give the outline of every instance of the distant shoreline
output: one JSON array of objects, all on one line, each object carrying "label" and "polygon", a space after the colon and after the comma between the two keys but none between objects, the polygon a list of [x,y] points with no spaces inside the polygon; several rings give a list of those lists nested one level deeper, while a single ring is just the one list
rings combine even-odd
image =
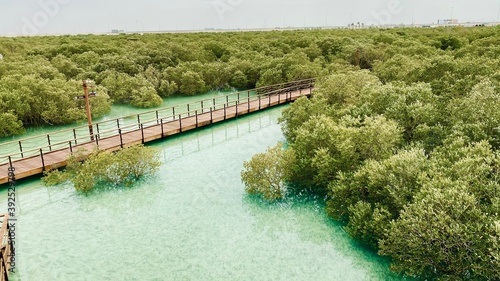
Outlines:
[{"label": "distant shoreline", "polygon": [[128,31],[124,30],[120,30],[116,32],[111,31],[109,32],[81,33],[51,33],[28,35],[0,35],[0,37],[32,37],[55,36],[66,36],[89,35],[110,35],[133,34],[172,34],[195,33],[215,33],[238,32],[257,32],[280,31],[316,30],[336,30],[340,29],[344,30],[351,29],[381,29],[404,28],[428,28],[451,27],[492,27],[500,25],[500,22],[462,22],[464,23],[445,24],[447,23],[439,24],[434,23],[428,24],[398,24],[384,25],[356,26],[352,27],[344,26],[329,26],[307,27],[285,27],[263,28],[215,28],[195,29],[191,30],[187,29],[177,30],[158,30],[154,31],[140,30],[141,31],[133,30]]}]

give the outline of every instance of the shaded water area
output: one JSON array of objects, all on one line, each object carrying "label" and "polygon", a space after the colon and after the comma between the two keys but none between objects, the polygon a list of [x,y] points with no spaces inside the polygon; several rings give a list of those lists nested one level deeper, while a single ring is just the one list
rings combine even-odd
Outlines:
[{"label": "shaded water area", "polygon": [[[327,218],[322,202],[309,198],[296,198],[277,204],[268,204],[246,195],[239,176],[245,160],[284,139],[277,121],[283,107],[278,107],[155,143],[162,162],[159,172],[130,188],[102,191],[86,196],[77,194],[70,185],[45,188],[39,179],[21,181],[17,187],[17,205],[18,219],[16,231],[17,280],[402,280],[389,271],[387,261],[360,247],[348,237],[339,225]],[[0,211],[6,211],[7,191],[4,187],[0,192]]]}]

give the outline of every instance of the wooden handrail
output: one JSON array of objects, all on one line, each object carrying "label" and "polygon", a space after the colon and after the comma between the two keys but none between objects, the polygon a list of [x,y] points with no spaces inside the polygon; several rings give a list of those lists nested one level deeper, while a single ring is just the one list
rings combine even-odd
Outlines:
[{"label": "wooden handrail", "polygon": [[[147,124],[155,122],[156,126],[160,120],[163,125],[165,120],[172,118],[175,122],[177,117],[190,116],[194,113],[198,115],[218,110],[217,105],[213,103],[222,97],[207,99],[186,104],[163,108],[103,121],[94,124],[98,132],[93,134],[99,139],[103,134],[112,133],[112,134],[103,138],[107,138],[116,136],[119,129],[123,134],[126,129],[139,126],[147,129]],[[0,164],[5,164],[13,158],[22,159],[38,157],[40,152],[47,149],[52,150],[52,148],[61,149],[66,148],[57,146],[67,146],[66,149],[73,149],[69,143],[81,144],[90,143],[90,136],[87,132],[83,137],[77,137],[76,133],[78,129],[87,130],[89,125],[84,125],[73,128],[56,132],[52,134],[45,134],[0,144],[0,147],[10,145],[17,145],[19,142],[20,151],[12,154],[0,156]],[[284,83],[245,91],[247,95],[241,96],[242,91],[223,96],[224,103],[220,104],[219,110],[227,107],[234,103],[235,106],[262,99],[263,96],[269,96],[302,89],[312,88],[316,78],[308,79]],[[40,146],[26,150],[22,150],[22,142],[43,137],[50,145]],[[55,135],[63,134],[64,133],[73,132],[73,137],[56,142],[50,142],[52,135],[52,141]],[[137,123],[133,123],[125,126],[119,126],[119,120],[138,117]],[[197,105],[201,103],[201,113],[199,112],[200,108],[197,108],[182,112],[175,112],[175,108],[186,107],[189,109],[191,105]],[[154,113],[157,118],[143,120],[139,117]],[[202,103],[211,101],[210,111],[206,111]],[[113,129],[99,131],[99,126],[109,126],[110,123]],[[257,90],[265,92],[251,96],[250,92],[258,92]],[[168,111],[167,115],[160,117],[159,112]],[[229,97],[237,96],[238,100],[229,101]]]},{"label": "wooden handrail", "polygon": [[10,260],[11,247],[10,242],[10,233],[8,224],[9,216],[8,214],[0,214],[0,218],[2,219],[2,225],[0,229],[0,247],[1,245],[0,252],[0,281],[8,281],[9,270]]}]

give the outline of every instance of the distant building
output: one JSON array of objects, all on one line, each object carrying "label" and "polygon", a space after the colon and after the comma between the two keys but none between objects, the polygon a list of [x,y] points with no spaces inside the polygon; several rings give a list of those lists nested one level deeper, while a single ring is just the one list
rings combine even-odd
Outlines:
[{"label": "distant building", "polygon": [[458,24],[458,19],[439,19],[438,22],[438,24],[450,25],[451,24]]}]

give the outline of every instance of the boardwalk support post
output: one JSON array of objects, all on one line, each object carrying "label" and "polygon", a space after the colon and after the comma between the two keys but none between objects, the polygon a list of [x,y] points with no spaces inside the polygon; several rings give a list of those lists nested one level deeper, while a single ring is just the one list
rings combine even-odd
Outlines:
[{"label": "boardwalk support post", "polygon": [[179,129],[182,134],[183,129],[182,131],[182,115],[179,115],[179,125],[180,129]]},{"label": "boardwalk support post", "polygon": [[143,124],[140,124],[141,129],[142,143],[143,145],[145,143],[144,132],[144,128]]},{"label": "boardwalk support post", "polygon": [[196,124],[196,128],[198,128],[198,112],[199,111],[195,110],[195,118],[196,122],[195,120]]},{"label": "boardwalk support post", "polygon": [[160,124],[159,119],[159,113],[160,112],[156,111],[156,118],[157,124]]},{"label": "boardwalk support post", "polygon": [[69,141],[69,145],[70,153],[73,153],[73,150],[72,143],[73,142]]},{"label": "boardwalk support post", "polygon": [[226,112],[226,104],[224,104],[224,119],[225,121],[227,117]]},{"label": "boardwalk support post", "polygon": [[19,146],[21,154],[21,158],[24,158],[24,155],[22,149],[22,144],[20,140],[19,142]]},{"label": "boardwalk support post", "polygon": [[73,133],[75,145],[77,145],[77,138],[76,129],[73,129]]},{"label": "boardwalk support post", "polygon": [[10,169],[11,168],[13,167],[12,162],[11,156],[8,157]]},{"label": "boardwalk support post", "polygon": [[122,131],[121,129],[118,129],[120,140],[120,147],[123,148],[123,144]]},{"label": "boardwalk support post", "polygon": [[160,119],[160,124],[161,122],[160,126],[161,124],[161,136],[163,140],[165,136],[164,135],[163,119]]},{"label": "boardwalk support post", "polygon": [[190,104],[187,104],[188,117],[190,117]]},{"label": "boardwalk support post", "polygon": [[212,107],[210,107],[210,123],[213,124],[213,118]]},{"label": "boardwalk support post", "polygon": [[141,128],[140,115],[139,113],[137,116],[138,128],[140,129]]},{"label": "boardwalk support post", "polygon": [[43,155],[43,151],[44,150],[40,149],[40,153],[42,164],[42,171],[45,171],[45,164]]},{"label": "boardwalk support post", "polygon": [[47,135],[47,138],[49,147],[49,151],[52,151],[51,143],[50,139],[50,135]]}]

